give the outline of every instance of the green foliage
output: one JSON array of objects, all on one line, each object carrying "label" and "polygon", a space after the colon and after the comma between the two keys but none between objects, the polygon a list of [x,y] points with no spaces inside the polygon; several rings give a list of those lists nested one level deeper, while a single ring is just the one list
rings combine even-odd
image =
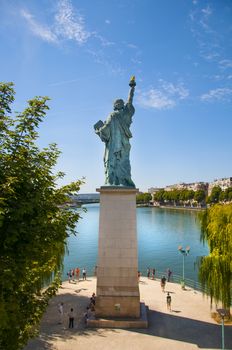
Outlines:
[{"label": "green foliage", "polygon": [[199,215],[201,218],[202,240],[207,241],[210,249],[210,253],[209,256],[203,257],[200,265],[199,276],[201,282],[210,296],[217,304],[220,300],[222,302],[224,307],[229,309],[232,301],[232,204],[218,204],[211,207]]},{"label": "green foliage", "polygon": [[204,202],[205,198],[205,192],[202,190],[195,191],[186,189],[180,190],[175,189],[170,191],[161,190],[155,193],[153,197],[155,201],[159,202],[160,204],[164,204],[164,203],[172,205],[180,204],[184,204],[188,203],[189,204],[193,199],[198,203]]},{"label": "green foliage", "polygon": [[154,201],[156,201],[160,203],[161,204],[163,204],[164,200],[164,196],[165,192],[164,190],[159,190],[161,191],[157,191],[153,196]]},{"label": "green foliage", "polygon": [[211,194],[207,199],[207,203],[212,204],[218,203],[221,202],[231,202],[232,200],[232,187],[230,187],[226,189],[223,191],[219,186],[214,186],[211,192]]},{"label": "green foliage", "polygon": [[136,195],[136,203],[139,204],[147,204],[151,201],[152,197],[150,193],[140,193]]},{"label": "green foliage", "polygon": [[47,104],[49,99],[45,97],[38,97],[28,101],[28,106],[22,113],[18,113],[13,117],[11,113],[11,104],[14,100],[14,91],[12,83],[0,83],[0,236],[0,349],[9,350],[15,350],[22,349],[28,339],[36,334],[39,321],[48,303],[49,299],[56,291],[60,282],[60,276],[67,235],[75,233],[76,224],[80,214],[63,209],[62,204],[68,200],[67,195],[79,190],[82,181],[78,181],[57,189],[56,180],[65,174],[53,175],[53,170],[60,152],[54,143],[41,150],[37,147],[36,142],[38,136],[37,129],[49,108]]},{"label": "green foliage", "polygon": [[205,202],[206,198],[206,194],[204,190],[198,190],[194,193],[194,197],[193,197],[195,201],[197,201],[199,203]]},{"label": "green foliage", "polygon": [[208,203],[210,204],[214,204],[219,202],[220,197],[222,190],[219,186],[214,186],[212,189],[211,193],[207,200]]}]

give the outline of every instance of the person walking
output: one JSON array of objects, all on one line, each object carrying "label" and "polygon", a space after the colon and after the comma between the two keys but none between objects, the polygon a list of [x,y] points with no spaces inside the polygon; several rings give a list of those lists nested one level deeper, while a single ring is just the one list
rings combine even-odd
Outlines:
[{"label": "person walking", "polygon": [[152,271],[152,278],[154,281],[155,277],[155,268],[153,268]]},{"label": "person walking", "polygon": [[63,306],[63,302],[60,302],[58,305],[59,318],[59,322],[57,323],[62,324],[63,324],[63,319],[64,313]]},{"label": "person walking", "polygon": [[172,276],[172,272],[169,267],[167,270],[167,281],[170,282],[171,274]]},{"label": "person walking", "polygon": [[68,312],[69,322],[69,328],[74,328],[74,313],[73,308],[71,308],[69,314]]},{"label": "person walking", "polygon": [[77,266],[76,271],[76,277],[77,281],[79,281],[80,271],[80,270]]},{"label": "person walking", "polygon": [[86,269],[84,267],[82,271],[83,279],[84,280],[86,280]]},{"label": "person walking", "polygon": [[150,268],[148,266],[147,271],[147,277],[149,280],[150,276]]},{"label": "person walking", "polygon": [[171,310],[171,297],[169,293],[169,291],[166,298],[167,302],[167,308],[170,312]]},{"label": "person walking", "polygon": [[69,283],[71,283],[71,271],[70,269],[67,273]]},{"label": "person walking", "polygon": [[165,290],[166,280],[165,276],[162,276],[161,281],[161,288],[164,293]]},{"label": "person walking", "polygon": [[72,269],[71,272],[72,277],[72,281],[75,282],[75,269]]}]

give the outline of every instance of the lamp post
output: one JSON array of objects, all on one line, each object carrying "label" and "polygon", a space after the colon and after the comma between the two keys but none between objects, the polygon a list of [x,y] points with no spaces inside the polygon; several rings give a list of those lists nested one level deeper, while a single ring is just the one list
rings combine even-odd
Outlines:
[{"label": "lamp post", "polygon": [[218,309],[216,310],[221,317],[222,323],[222,349],[225,349],[224,334],[224,318],[226,315],[226,310],[224,309]]},{"label": "lamp post", "polygon": [[182,254],[183,258],[183,264],[182,279],[181,283],[182,289],[185,289],[185,257],[189,254],[190,250],[190,246],[188,246],[184,249],[183,250],[182,246],[178,246],[178,251]]}]

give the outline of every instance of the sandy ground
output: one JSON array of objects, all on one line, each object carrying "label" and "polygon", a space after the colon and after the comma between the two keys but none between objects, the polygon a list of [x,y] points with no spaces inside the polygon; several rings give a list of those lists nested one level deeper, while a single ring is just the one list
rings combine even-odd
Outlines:
[{"label": "sandy ground", "polygon": [[[39,337],[30,341],[24,350],[41,350],[45,349],[54,350],[74,350],[72,349],[84,350],[88,349],[111,350],[148,350],[173,349],[177,350],[204,349],[221,349],[221,326],[216,323],[211,317],[211,313],[209,300],[203,297],[201,293],[187,287],[183,291],[179,285],[171,282],[166,285],[165,292],[162,292],[159,280],[151,280],[143,277],[139,283],[141,300],[149,307],[148,315],[149,325],[148,329],[87,329],[84,322],[84,314],[92,293],[96,291],[96,278],[92,277],[85,281],[81,281],[74,283],[63,282],[62,286],[59,290],[58,295],[52,299],[42,320],[41,324]],[[225,326],[225,349],[232,349],[232,326]],[[72,307],[75,313],[74,329],[68,329],[68,313]],[[59,320],[58,305],[59,301],[64,303],[64,317],[63,324],[58,324]],[[166,292],[170,292],[172,299],[172,311],[167,310],[166,301]]]}]

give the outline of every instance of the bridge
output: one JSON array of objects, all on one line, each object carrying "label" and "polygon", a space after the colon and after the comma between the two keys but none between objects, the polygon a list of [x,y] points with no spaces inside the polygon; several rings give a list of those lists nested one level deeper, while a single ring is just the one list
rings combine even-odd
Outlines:
[{"label": "bridge", "polygon": [[98,193],[87,193],[83,194],[76,194],[70,195],[71,200],[77,204],[84,204],[99,203],[100,201],[100,194]]}]

